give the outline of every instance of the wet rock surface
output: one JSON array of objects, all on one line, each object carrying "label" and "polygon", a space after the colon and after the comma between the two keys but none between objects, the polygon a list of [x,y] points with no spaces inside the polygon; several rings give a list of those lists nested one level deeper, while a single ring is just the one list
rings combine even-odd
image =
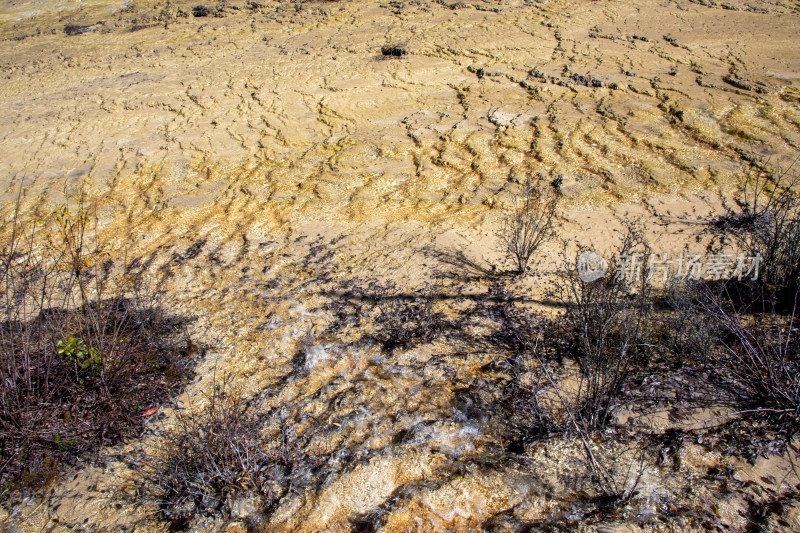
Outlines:
[{"label": "wet rock surface", "polygon": [[[0,39],[0,191],[6,221],[20,190],[21,213],[31,220],[44,216],[84,183],[100,222],[100,231],[126,250],[130,268],[164,282],[173,309],[194,317],[188,332],[205,354],[192,385],[154,422],[145,438],[102,451],[96,463],[65,474],[45,495],[13,501],[0,519],[18,530],[84,528],[164,529],[135,495],[140,483],[135,464],[157,450],[158,436],[172,426],[177,408],[202,409],[217,376],[228,375],[240,396],[261,400],[274,425],[303,436],[308,463],[266,517],[246,495],[232,502],[232,516],[199,518],[191,526],[200,530],[337,531],[438,531],[511,530],[557,517],[571,524],[628,523],[630,530],[713,527],[719,522],[744,530],[747,493],[728,491],[730,486],[771,474],[776,495],[800,482],[791,476],[791,458],[732,459],[695,441],[670,445],[684,458],[677,470],[650,460],[644,469],[640,505],[611,516],[599,502],[587,504],[567,497],[588,487],[578,443],[556,439],[534,446],[508,443],[490,385],[505,378],[492,364],[504,357],[503,349],[476,340],[491,338],[494,322],[452,321],[452,308],[471,309],[488,284],[446,278],[433,309],[444,316],[430,335],[409,334],[402,343],[388,342],[376,296],[425,293],[444,268],[423,249],[456,247],[485,262],[498,261],[492,242],[500,211],[528,174],[554,185],[565,198],[558,232],[598,244],[628,214],[653,222],[717,211],[748,156],[787,157],[800,149],[800,64],[797,8],[790,2],[576,2],[225,2],[213,7],[181,2],[158,6],[88,2],[66,15],[43,3],[3,6]],[[518,288],[532,300],[542,299],[538,276]],[[558,249],[547,248],[539,277],[545,277]],[[797,511],[788,505],[780,519],[797,529]],[[663,244],[680,251],[684,236]],[[701,508],[692,505],[703,497],[716,503]],[[669,526],[659,521],[667,512],[675,519]]]}]

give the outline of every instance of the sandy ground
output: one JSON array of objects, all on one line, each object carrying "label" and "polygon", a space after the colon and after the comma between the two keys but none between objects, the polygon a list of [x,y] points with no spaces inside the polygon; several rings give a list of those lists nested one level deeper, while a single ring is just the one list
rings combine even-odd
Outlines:
[{"label": "sandy ground", "polygon": [[[216,373],[230,373],[243,396],[271,392],[271,406],[284,406],[288,423],[300,429],[312,416],[333,428],[318,445],[349,450],[356,457],[318,489],[286,499],[270,519],[268,530],[350,531],[354,518],[383,507],[385,531],[474,530],[499,513],[512,512],[521,520],[545,517],[560,505],[557,471],[570,465],[570,443],[561,443],[528,459],[533,463],[490,470],[455,466],[465,456],[495,446],[485,428],[465,416],[457,392],[493,354],[434,364],[456,348],[441,342],[387,359],[374,345],[322,334],[330,320],[324,309],[336,281],[377,277],[417,290],[442,267],[422,252],[426,246],[459,248],[481,261],[497,260],[493,236],[503,209],[526,176],[560,184],[559,235],[605,249],[623,217],[642,216],[654,241],[671,253],[682,249],[692,228],[679,222],[717,211],[734,195],[747,160],[757,156],[788,163],[800,149],[800,9],[796,2],[713,1],[392,1],[264,2],[222,2],[215,17],[193,17],[191,2],[1,2],[0,11],[0,214],[8,221],[19,194],[23,219],[40,220],[83,186],[99,218],[101,232],[154,277],[164,279],[173,308],[196,317],[190,332],[207,350],[196,381],[178,402],[199,406]],[[64,478],[46,501],[34,499],[14,510],[14,526],[26,531],[76,526],[162,528],[120,495],[133,473],[114,457],[149,445],[147,440],[104,452],[100,463]],[[653,466],[647,491],[653,501],[691,481],[692,471],[723,460],[687,447],[683,482]],[[773,471],[776,482],[793,486],[790,460],[781,464],[735,465],[744,477]],[[745,526],[737,504],[719,504],[719,519],[740,531]],[[399,59],[382,57],[381,46],[402,46],[408,53]],[[558,244],[546,246],[541,271],[557,260]],[[90,26],[84,34],[66,35],[66,25]],[[536,279],[525,284],[533,299],[541,296]],[[304,373],[295,372],[297,352],[305,355]],[[169,408],[153,425],[169,424]],[[392,439],[403,430],[414,438]]]}]

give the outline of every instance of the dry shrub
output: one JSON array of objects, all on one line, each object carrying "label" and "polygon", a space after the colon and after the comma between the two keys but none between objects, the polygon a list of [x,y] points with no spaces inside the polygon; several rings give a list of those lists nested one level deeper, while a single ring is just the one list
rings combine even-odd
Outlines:
[{"label": "dry shrub", "polygon": [[179,415],[177,428],[166,435],[156,456],[149,462],[146,475],[149,496],[158,503],[162,517],[176,525],[187,524],[197,514],[230,513],[230,498],[237,492],[250,492],[270,503],[274,497],[268,470],[278,456],[274,451],[265,449],[262,434],[264,420],[259,414],[246,408],[239,400],[226,394],[223,388],[217,388],[211,396],[208,408],[195,415]]},{"label": "dry shrub", "polygon": [[[601,432],[613,423],[617,409],[625,401],[624,393],[633,378],[645,367],[653,333],[653,289],[644,274],[630,279],[613,271],[594,281],[585,281],[580,278],[577,257],[560,276],[550,298],[564,303],[565,311],[561,317],[530,316],[526,329],[520,328],[518,338],[522,352],[514,355],[512,369],[512,392],[516,402],[510,404],[510,421],[521,415],[533,426],[528,435],[541,436],[556,433],[575,436],[580,440],[588,469],[600,498],[614,505],[634,497],[643,470],[644,452],[639,444],[626,451],[627,459],[609,460],[598,455],[593,444]],[[638,224],[628,223],[610,264],[616,265],[619,258],[649,255],[649,249]],[[556,365],[555,356],[574,362],[572,366]]]},{"label": "dry shrub", "polygon": [[[569,271],[563,273],[555,293],[566,306],[564,319],[571,348],[581,370],[577,393],[568,401],[577,421],[586,431],[603,427],[612,420],[624,386],[634,371],[641,367],[652,344],[652,288],[644,273],[630,278],[622,273],[610,271],[602,278],[588,282],[582,280],[578,273],[578,260]],[[640,226],[632,223],[626,225],[622,240],[609,264],[616,265],[619,260],[636,256],[648,257],[650,249],[643,237]]]},{"label": "dry shrub", "polygon": [[707,320],[705,314],[698,308],[699,298],[703,291],[703,283],[690,280],[680,280],[672,279],[664,289],[664,302],[667,306],[657,318],[659,330],[658,335],[663,341],[664,346],[681,361],[694,361],[703,360],[717,345],[719,333],[719,329],[713,321]]},{"label": "dry shrub", "polygon": [[716,368],[726,379],[732,396],[742,409],[738,414],[765,421],[772,427],[789,435],[795,434],[800,426],[800,348],[796,339],[797,331],[795,319],[797,297],[789,315],[785,316],[775,312],[744,315],[729,307],[727,299],[720,298],[718,294],[708,291],[697,308],[720,327],[719,347],[711,353],[710,357]]},{"label": "dry shrub", "polygon": [[0,496],[6,496],[16,488],[39,488],[56,477],[63,463],[69,464],[101,446],[138,435],[144,428],[143,412],[180,390],[192,373],[190,360],[182,355],[187,345],[182,321],[164,314],[159,295],[145,280],[115,271],[108,245],[90,238],[92,220],[79,197],[75,206],[66,206],[55,215],[58,231],[54,232],[22,224],[16,211],[0,253],[0,455]]},{"label": "dry shrub", "polygon": [[[269,414],[261,410],[259,406],[227,391],[228,387],[224,382],[213,387],[207,407],[201,411],[187,414],[178,414],[176,426],[165,434],[155,455],[148,457],[145,463],[145,500],[157,504],[161,517],[170,522],[173,528],[184,528],[197,516],[219,516],[244,519],[253,527],[259,526],[289,488],[294,478],[303,476],[313,465],[309,457],[304,454],[297,438],[284,429],[273,435],[267,433]],[[242,516],[242,507],[248,508],[247,516]]]},{"label": "dry shrub", "polygon": [[737,206],[712,222],[711,227],[724,237],[731,239],[741,252],[761,259],[757,278],[735,279],[716,284],[708,283],[698,284],[692,297],[695,302],[693,309],[699,321],[705,321],[716,334],[717,348],[709,350],[710,361],[725,379],[730,396],[742,410],[739,414],[766,422],[769,427],[791,435],[797,431],[800,412],[800,365],[794,320],[800,286],[800,199],[795,191],[799,179],[792,168],[774,170],[766,162],[754,159],[746,177],[743,195]]},{"label": "dry shrub", "polygon": [[378,341],[388,350],[396,348],[407,348],[416,344],[429,343],[455,327],[452,321],[442,312],[435,310],[435,305],[441,294],[441,287],[434,285],[408,293],[401,291],[392,283],[383,285],[373,284],[374,291],[369,295],[374,304],[372,338]]},{"label": "dry shrub", "polygon": [[737,202],[738,206],[712,222],[712,228],[726,237],[731,238],[741,251],[752,257],[760,257],[760,266],[757,279],[747,279],[744,284],[730,284],[728,294],[739,307],[751,301],[768,306],[755,311],[769,311],[773,309],[783,312],[791,312],[794,305],[794,297],[800,287],[800,199],[797,194],[798,177],[791,175],[792,165],[788,169],[773,171],[762,161],[759,166],[751,166],[745,180],[743,197]]},{"label": "dry shrub", "polygon": [[578,437],[595,494],[593,499],[602,505],[611,507],[627,501],[636,496],[639,482],[644,469],[645,453],[642,443],[635,442],[626,446],[622,452],[609,455],[597,447],[597,443],[609,438],[599,430],[611,423],[610,415],[615,405],[601,404],[599,400],[610,403],[618,401],[620,390],[606,389],[595,398],[588,397],[591,402],[587,402],[587,391],[582,389],[587,379],[584,375],[578,377],[578,391],[568,385],[572,375],[555,370],[547,358],[544,336],[553,333],[552,328],[545,327],[536,338],[531,341],[525,356],[518,359],[515,375],[517,405],[511,409],[511,417],[522,414],[542,432],[537,436],[560,434]]},{"label": "dry shrub", "polygon": [[542,192],[529,177],[524,184],[521,193],[513,198],[513,204],[503,220],[503,224],[497,235],[500,246],[500,251],[505,254],[506,258],[513,266],[512,272],[518,275],[524,274],[528,267],[532,258],[541,245],[552,236],[553,221],[559,198],[551,192]]}]

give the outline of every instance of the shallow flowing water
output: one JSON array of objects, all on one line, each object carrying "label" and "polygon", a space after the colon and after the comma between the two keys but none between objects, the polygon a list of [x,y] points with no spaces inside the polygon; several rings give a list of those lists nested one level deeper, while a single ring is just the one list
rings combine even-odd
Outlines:
[{"label": "shallow flowing water", "polygon": [[[189,333],[206,350],[197,380],[177,402],[200,408],[216,376],[229,375],[241,396],[262,398],[294,432],[315,434],[309,446],[325,458],[318,483],[284,500],[269,519],[271,530],[350,531],[354,523],[379,521],[384,531],[477,530],[498,514],[511,513],[521,520],[542,518],[563,507],[560,484],[579,463],[576,445],[559,442],[523,461],[496,466],[487,462],[507,445],[498,438],[491,408],[475,390],[493,375],[484,367],[500,355],[443,338],[426,345],[388,351],[358,328],[330,330],[340,293],[378,278],[415,293],[444,268],[422,251],[425,246],[461,248],[480,261],[498,260],[493,234],[503,209],[528,175],[560,190],[559,234],[604,247],[625,215],[640,215],[649,221],[694,218],[718,208],[734,191],[747,159],[763,157],[784,163],[800,148],[800,56],[797,45],[798,9],[791,2],[727,2],[726,7],[680,0],[644,3],[563,1],[372,2],[358,1],[225,3],[218,17],[192,17],[192,3],[6,2],[0,6],[0,194],[2,215],[9,221],[19,193],[22,219],[39,221],[82,187],[99,220],[99,233],[126,253],[125,261],[165,284],[173,310],[195,317]],[[105,465],[91,467],[58,484],[52,499],[16,510],[34,516],[20,527],[83,523],[156,527],[143,508],[112,506],[135,474],[113,457],[153,445],[149,438],[105,453]],[[648,473],[650,495],[674,491],[675,482],[655,468]],[[457,297],[484,292],[484,285],[445,285]],[[97,25],[92,31],[68,37],[64,25]],[[551,269],[559,247],[546,248],[542,269]],[[404,47],[404,57],[383,57],[383,45]],[[523,287],[534,300],[542,295],[535,280]],[[671,236],[664,245],[680,251],[685,238]],[[169,425],[169,407],[152,426]],[[734,505],[720,512],[736,521]]]}]

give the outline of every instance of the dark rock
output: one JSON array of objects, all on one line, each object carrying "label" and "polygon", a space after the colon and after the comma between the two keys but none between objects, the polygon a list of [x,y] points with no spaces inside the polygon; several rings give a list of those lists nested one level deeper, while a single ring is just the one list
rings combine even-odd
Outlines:
[{"label": "dark rock", "polygon": [[599,80],[590,75],[582,75],[575,73],[570,76],[570,79],[577,84],[582,85],[586,87],[597,88],[603,87],[603,83]]},{"label": "dark rock", "polygon": [[384,57],[401,57],[407,55],[408,51],[404,48],[399,46],[392,46],[386,45],[381,48],[381,52]]},{"label": "dark rock", "polygon": [[64,33],[69,36],[78,35],[95,31],[98,29],[98,24],[90,25],[75,25],[69,24],[64,27]]}]

